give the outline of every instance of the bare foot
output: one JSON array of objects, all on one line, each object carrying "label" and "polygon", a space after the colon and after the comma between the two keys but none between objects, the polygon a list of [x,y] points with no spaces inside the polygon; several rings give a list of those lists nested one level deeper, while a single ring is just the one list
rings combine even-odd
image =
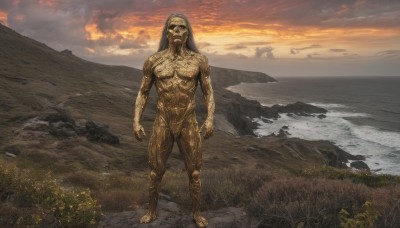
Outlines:
[{"label": "bare foot", "polygon": [[193,213],[193,218],[197,226],[198,227],[202,227],[200,228],[207,227],[208,223],[206,219],[201,215],[199,211]]},{"label": "bare foot", "polygon": [[140,220],[140,223],[149,223],[154,220],[156,219],[156,214],[152,212],[148,211]]}]

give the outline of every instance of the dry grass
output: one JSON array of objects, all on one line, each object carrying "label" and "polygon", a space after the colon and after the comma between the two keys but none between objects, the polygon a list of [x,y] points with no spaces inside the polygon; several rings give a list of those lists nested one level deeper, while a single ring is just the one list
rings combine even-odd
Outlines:
[{"label": "dry grass", "polygon": [[[393,183],[388,183],[382,187],[370,187],[365,183],[361,183],[360,178],[347,174],[354,179],[348,178],[334,180],[331,174],[330,179],[325,177],[288,177],[280,178],[264,183],[262,187],[257,191],[252,201],[247,208],[250,215],[258,219],[261,227],[337,227],[340,225],[339,212],[343,209],[348,212],[351,219],[362,224],[366,224],[374,220],[376,227],[400,227],[400,185]],[[372,186],[381,182],[376,180],[380,175],[374,175],[373,182],[368,185]],[[365,211],[363,205],[367,202],[371,202],[371,207],[369,211]],[[339,173],[347,172],[351,173],[351,171],[338,170]],[[382,178],[386,180],[388,176],[383,174]],[[361,178],[364,182],[367,179]],[[358,175],[366,175],[363,173]]]},{"label": "dry grass", "polygon": [[142,204],[144,203],[142,199],[144,198],[144,192],[120,189],[112,189],[114,190],[107,191],[103,191],[96,193],[95,197],[102,206],[102,210],[109,212],[117,212],[129,210],[133,210],[138,204]]},{"label": "dry grass", "polygon": [[79,187],[84,187],[89,188],[92,190],[97,190],[99,189],[101,184],[97,175],[93,174],[88,171],[81,170],[78,172],[74,172],[70,174],[64,178],[64,183],[72,186]]},{"label": "dry grass", "polygon": [[203,194],[203,207],[210,210],[228,206],[243,206],[248,204],[251,200],[255,191],[259,189],[265,181],[271,180],[273,177],[259,169],[254,169],[232,169],[208,171],[203,174],[203,180],[202,184]]}]

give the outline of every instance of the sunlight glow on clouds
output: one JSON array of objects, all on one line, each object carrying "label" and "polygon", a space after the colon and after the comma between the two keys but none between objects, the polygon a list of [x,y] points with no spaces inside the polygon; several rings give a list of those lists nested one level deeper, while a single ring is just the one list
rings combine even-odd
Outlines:
[{"label": "sunlight glow on clouds", "polygon": [[254,0],[220,1],[205,0],[201,1],[165,0],[144,1],[136,0],[99,0],[95,1],[77,0],[73,1],[59,0],[15,0],[0,2],[0,21],[21,33],[45,43],[58,50],[71,49],[75,54],[84,58],[109,64],[127,65],[141,67],[145,58],[156,51],[161,33],[166,17],[172,12],[181,12],[188,16],[193,28],[196,41],[201,51],[210,57],[213,65],[257,71],[262,71],[276,75],[318,75],[375,74],[400,75],[399,64],[392,64],[400,59],[400,1],[384,0],[336,0],[329,1],[311,0],[307,1],[277,0],[258,1]]}]

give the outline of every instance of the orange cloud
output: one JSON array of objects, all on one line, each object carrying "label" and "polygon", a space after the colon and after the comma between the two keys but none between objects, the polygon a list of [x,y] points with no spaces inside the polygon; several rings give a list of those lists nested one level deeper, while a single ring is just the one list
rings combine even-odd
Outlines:
[{"label": "orange cloud", "polygon": [[[77,31],[80,39],[75,40],[69,37],[64,40],[78,46],[92,50],[101,49],[113,50],[122,49],[133,49],[151,51],[156,50],[166,18],[170,13],[177,12],[185,14],[189,19],[193,27],[195,38],[204,51],[221,55],[232,54],[250,57],[255,56],[256,50],[266,50],[272,47],[275,58],[302,58],[308,54],[315,55],[314,51],[318,51],[319,56],[343,54],[330,50],[344,49],[350,53],[357,53],[364,56],[370,56],[383,49],[388,50],[396,49],[400,44],[398,40],[400,33],[398,26],[400,22],[400,4],[392,1],[390,8],[371,0],[361,0],[345,2],[335,1],[326,2],[318,0],[300,1],[277,0],[269,1],[254,1],[250,0],[236,1],[221,0],[186,1],[182,0],[170,1],[159,0],[151,1],[132,0],[128,1],[87,1],[81,0],[66,2],[59,0],[33,0],[23,4],[17,0],[13,0],[14,4],[13,18],[21,28],[33,31],[39,31],[47,39],[61,40],[54,36],[54,28],[64,28],[66,24],[70,30]],[[319,45],[318,50],[303,49],[297,55],[290,54],[292,50],[297,50],[311,45]],[[0,21],[7,20],[7,11],[0,11]],[[54,20],[50,13],[56,9],[59,14],[59,20]],[[50,25],[48,30],[43,24],[43,20]],[[48,10],[50,15],[45,16]]]},{"label": "orange cloud", "polygon": [[53,8],[57,6],[58,5],[58,1],[56,0],[38,0],[38,3],[42,5],[48,6]]},{"label": "orange cloud", "polygon": [[102,32],[97,29],[97,25],[93,23],[87,23],[85,27],[86,35],[86,39],[95,41],[96,40],[106,37],[106,35],[102,33]]},{"label": "orange cloud", "polygon": [[0,9],[0,22],[3,24],[8,25],[8,13],[5,11],[1,11]]}]

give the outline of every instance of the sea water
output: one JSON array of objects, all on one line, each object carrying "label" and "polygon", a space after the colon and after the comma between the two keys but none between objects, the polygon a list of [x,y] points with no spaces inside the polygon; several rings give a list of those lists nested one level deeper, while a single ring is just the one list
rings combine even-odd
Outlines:
[{"label": "sea water", "polygon": [[260,136],[276,133],[284,126],[289,126],[290,137],[296,137],[311,140],[328,140],[350,153],[356,155],[364,155],[370,168],[380,173],[384,173],[400,175],[400,77],[360,77],[307,77],[279,78],[277,83],[242,83],[228,88],[229,90],[239,93],[246,98],[256,100],[266,107],[276,104],[284,105],[300,101],[324,108],[328,110],[327,117],[323,119],[315,117],[310,117],[281,114],[281,117],[271,123],[267,123],[259,119],[254,119],[261,125],[254,132]]}]

